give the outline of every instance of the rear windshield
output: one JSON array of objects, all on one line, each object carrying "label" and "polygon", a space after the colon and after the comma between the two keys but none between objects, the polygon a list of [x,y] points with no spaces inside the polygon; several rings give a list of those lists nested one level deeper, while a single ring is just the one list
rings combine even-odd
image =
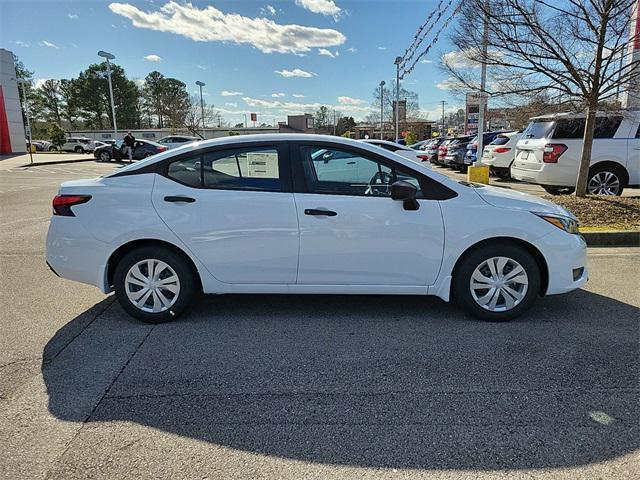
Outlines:
[{"label": "rear windshield", "polygon": [[491,143],[490,141],[490,145],[504,145],[509,142],[509,137],[502,135],[498,135]]},{"label": "rear windshield", "polygon": [[524,131],[523,138],[531,139],[536,138],[546,138],[551,132],[556,123],[552,120],[546,119],[538,119],[530,122],[528,126]]}]

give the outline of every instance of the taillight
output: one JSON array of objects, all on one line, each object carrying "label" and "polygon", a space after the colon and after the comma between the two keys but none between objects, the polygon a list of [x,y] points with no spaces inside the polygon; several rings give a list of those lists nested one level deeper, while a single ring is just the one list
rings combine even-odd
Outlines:
[{"label": "taillight", "polygon": [[495,154],[496,153],[505,153],[510,151],[512,149],[508,147],[497,147],[493,150]]},{"label": "taillight", "polygon": [[556,163],[561,155],[567,150],[567,146],[563,144],[547,144],[544,149],[543,154],[543,163]]},{"label": "taillight", "polygon": [[71,209],[72,206],[82,204],[87,202],[91,199],[91,195],[58,195],[54,197],[52,204],[53,208],[53,215],[66,216],[76,216]]},{"label": "taillight", "polygon": [[430,156],[428,155],[417,155],[417,159],[418,157],[421,161],[425,161],[429,160]]},{"label": "taillight", "polygon": [[169,148],[165,146],[160,146],[158,147],[157,148],[158,152],[163,152],[167,150]]}]

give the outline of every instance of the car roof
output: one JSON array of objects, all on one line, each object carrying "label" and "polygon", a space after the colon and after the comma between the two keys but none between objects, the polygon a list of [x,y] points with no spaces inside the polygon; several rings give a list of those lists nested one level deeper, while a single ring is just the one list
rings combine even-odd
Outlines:
[{"label": "car roof", "polygon": [[360,141],[365,143],[381,145],[386,145],[393,146],[399,149],[407,150],[411,150],[408,146],[404,145],[394,142],[386,140],[372,139],[361,139]]},{"label": "car roof", "polygon": [[[532,117],[531,116],[530,120],[547,120],[551,121],[553,120],[567,118],[565,119],[578,118],[585,118],[585,114],[580,112],[563,112],[559,113],[553,113]],[[595,115],[600,117],[604,116],[614,116],[637,115],[637,112],[634,112],[626,110],[614,110],[610,111],[597,111]]]}]

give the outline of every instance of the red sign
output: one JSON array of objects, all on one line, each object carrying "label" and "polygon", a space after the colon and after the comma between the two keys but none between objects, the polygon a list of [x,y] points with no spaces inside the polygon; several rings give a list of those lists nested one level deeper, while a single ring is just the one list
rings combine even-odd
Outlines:
[{"label": "red sign", "polygon": [[251,121],[256,122],[257,120],[257,115],[256,113],[252,113],[250,115],[251,117]]}]

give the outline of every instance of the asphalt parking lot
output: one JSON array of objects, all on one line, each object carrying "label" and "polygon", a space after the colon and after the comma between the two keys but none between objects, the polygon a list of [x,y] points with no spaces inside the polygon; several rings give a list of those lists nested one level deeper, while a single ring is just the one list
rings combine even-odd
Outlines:
[{"label": "asphalt parking lot", "polygon": [[505,325],[479,322],[435,298],[406,297],[233,295],[201,298],[183,320],[153,327],[133,321],[114,300],[93,288],[57,278],[47,268],[42,257],[51,199],[61,181],[102,174],[115,166],[89,161],[24,168],[15,163],[0,163],[0,425],[0,479],[139,478],[304,479],[363,478],[637,478],[640,467],[640,324],[640,249],[590,249],[591,279],[585,288],[567,295],[542,298],[527,316]]}]

